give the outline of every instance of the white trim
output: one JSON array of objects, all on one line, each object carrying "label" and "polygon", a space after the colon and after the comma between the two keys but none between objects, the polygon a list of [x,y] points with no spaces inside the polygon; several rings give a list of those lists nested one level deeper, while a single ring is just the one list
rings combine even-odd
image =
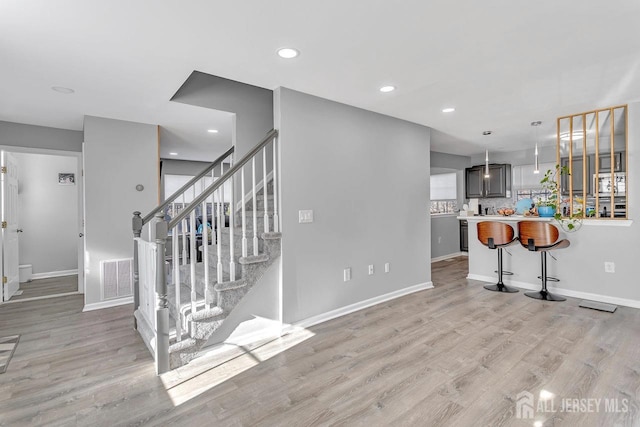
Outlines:
[{"label": "white trim", "polygon": [[71,292],[56,294],[48,295],[35,297],[20,299],[11,301],[11,300],[4,302],[5,304],[14,303],[18,303],[23,302],[40,300],[53,298],[69,296],[74,295],[81,295],[84,293],[77,291],[73,291],[75,292]]},{"label": "white trim", "polygon": [[56,271],[40,273],[33,273],[32,276],[32,280],[51,278],[68,276],[73,275],[77,275],[78,273],[78,269],[71,269],[73,270],[68,270]]},{"label": "white trim", "polygon": [[385,302],[416,292],[434,288],[433,283],[430,281],[405,288],[355,303],[333,310],[299,321],[292,325],[284,324],[283,330],[283,334],[298,328],[307,328],[360,310]]},{"label": "white trim", "polygon": [[439,257],[431,258],[431,263],[442,261],[448,259],[457,257],[462,256],[467,256],[468,258],[468,252],[464,252],[460,251],[461,252],[456,252],[451,254],[445,255]]},{"label": "white trim", "polygon": [[[566,289],[555,287],[550,288],[550,290],[555,293],[565,296],[618,305],[640,309],[640,301],[591,293],[584,292]],[[541,286],[540,284],[533,284],[525,282],[515,281],[507,279],[503,279],[505,284],[528,290],[540,290]],[[494,277],[475,274],[468,274],[467,279],[475,280],[494,283],[497,279]]]},{"label": "white trim", "polygon": [[611,220],[605,219],[584,219],[582,225],[585,226],[596,226],[615,227],[613,226],[620,227],[628,227],[633,224],[633,220],[629,219],[615,219]]},{"label": "white trim", "polygon": [[83,311],[84,312],[102,309],[114,307],[129,304],[133,304],[133,296],[128,296],[122,298],[112,299],[90,304],[85,304]]},{"label": "white trim", "polygon": [[[245,203],[246,203],[251,200],[252,200],[252,190],[245,194],[242,201],[237,201],[235,210],[237,211],[241,209],[243,201]],[[264,180],[262,180],[257,183],[256,184],[256,193],[261,189],[263,188],[264,184]],[[271,180],[273,176],[273,171],[267,174],[267,181]]]}]

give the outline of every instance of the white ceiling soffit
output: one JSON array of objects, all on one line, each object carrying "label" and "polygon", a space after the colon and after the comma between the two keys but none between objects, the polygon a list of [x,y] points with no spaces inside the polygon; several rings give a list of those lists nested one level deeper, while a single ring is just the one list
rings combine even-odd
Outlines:
[{"label": "white ceiling soffit", "polygon": [[[640,1],[622,0],[609,4],[593,0],[540,1],[530,4],[506,0],[417,1],[331,0],[317,2],[248,0],[241,2],[184,1],[180,2],[130,1],[33,0],[0,2],[0,120],[80,130],[84,114],[170,126],[167,121],[185,119],[188,113],[167,107],[170,98],[194,70],[270,89],[282,86],[433,127],[432,150],[469,155],[484,151],[529,148],[536,137],[529,123],[541,119],[539,134],[543,144],[553,144],[555,117],[640,100],[640,40],[637,23],[640,18]],[[302,54],[293,60],[280,59],[274,52],[282,46],[296,47]],[[53,85],[74,88],[75,94],[65,95],[50,90]],[[377,90],[384,85],[395,85],[398,90],[384,95]],[[443,115],[441,109],[452,105],[456,112]],[[491,137],[482,137],[483,130],[493,130]]]}]

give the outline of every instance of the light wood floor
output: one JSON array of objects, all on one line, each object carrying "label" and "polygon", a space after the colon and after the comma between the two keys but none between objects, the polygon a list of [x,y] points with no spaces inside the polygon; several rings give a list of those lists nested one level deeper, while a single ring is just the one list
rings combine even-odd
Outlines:
[{"label": "light wood floor", "polygon": [[[466,258],[433,264],[434,289],[409,295],[284,337],[252,349],[239,348],[234,360],[217,366],[199,361],[159,378],[154,375],[151,357],[131,325],[131,306],[82,313],[82,295],[0,306],[0,335],[23,334],[7,373],[0,375],[0,425],[72,425],[103,426],[122,425],[285,426],[327,425],[406,426],[532,426],[537,419],[547,426],[640,426],[640,310],[621,307],[613,314],[579,308],[577,299],[555,304],[526,298],[523,294],[498,294],[483,290],[481,283],[466,280]],[[537,414],[535,420],[516,420],[516,394],[526,390],[538,396],[542,390],[555,394],[556,410],[562,398],[594,398],[627,399],[627,413],[604,413],[580,413],[561,412]]]},{"label": "light wood floor", "polygon": [[30,282],[21,283],[19,289],[23,291],[22,295],[14,295],[9,301],[14,301],[37,297],[56,295],[65,293],[76,292],[78,288],[78,275],[69,275],[69,276],[41,279],[34,280]]}]

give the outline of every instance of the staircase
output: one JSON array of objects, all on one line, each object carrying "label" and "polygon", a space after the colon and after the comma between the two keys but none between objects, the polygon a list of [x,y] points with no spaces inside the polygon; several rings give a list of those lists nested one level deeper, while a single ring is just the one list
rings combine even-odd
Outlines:
[{"label": "staircase", "polygon": [[[280,239],[278,210],[277,151],[277,131],[273,130],[242,159],[234,163],[232,148],[143,219],[138,211],[134,213],[134,293],[136,327],[155,359],[157,374],[185,365],[195,358],[214,333],[280,255]],[[243,202],[235,203],[236,188],[239,184]],[[261,161],[263,178],[258,183],[256,173]],[[210,177],[212,182],[206,189],[203,182]],[[211,227],[204,226],[205,218]]]}]

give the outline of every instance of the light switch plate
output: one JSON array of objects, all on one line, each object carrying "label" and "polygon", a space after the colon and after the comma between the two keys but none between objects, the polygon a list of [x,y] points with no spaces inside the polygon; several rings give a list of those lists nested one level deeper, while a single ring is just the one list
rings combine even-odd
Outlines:
[{"label": "light switch plate", "polygon": [[386,262],[384,267],[385,273],[389,273],[390,271],[390,263]]},{"label": "light switch plate", "polygon": [[350,281],[351,279],[351,268],[345,268],[343,273],[344,277],[344,281]]},{"label": "light switch plate", "polygon": [[312,223],[313,221],[313,210],[299,210],[299,223]]}]

